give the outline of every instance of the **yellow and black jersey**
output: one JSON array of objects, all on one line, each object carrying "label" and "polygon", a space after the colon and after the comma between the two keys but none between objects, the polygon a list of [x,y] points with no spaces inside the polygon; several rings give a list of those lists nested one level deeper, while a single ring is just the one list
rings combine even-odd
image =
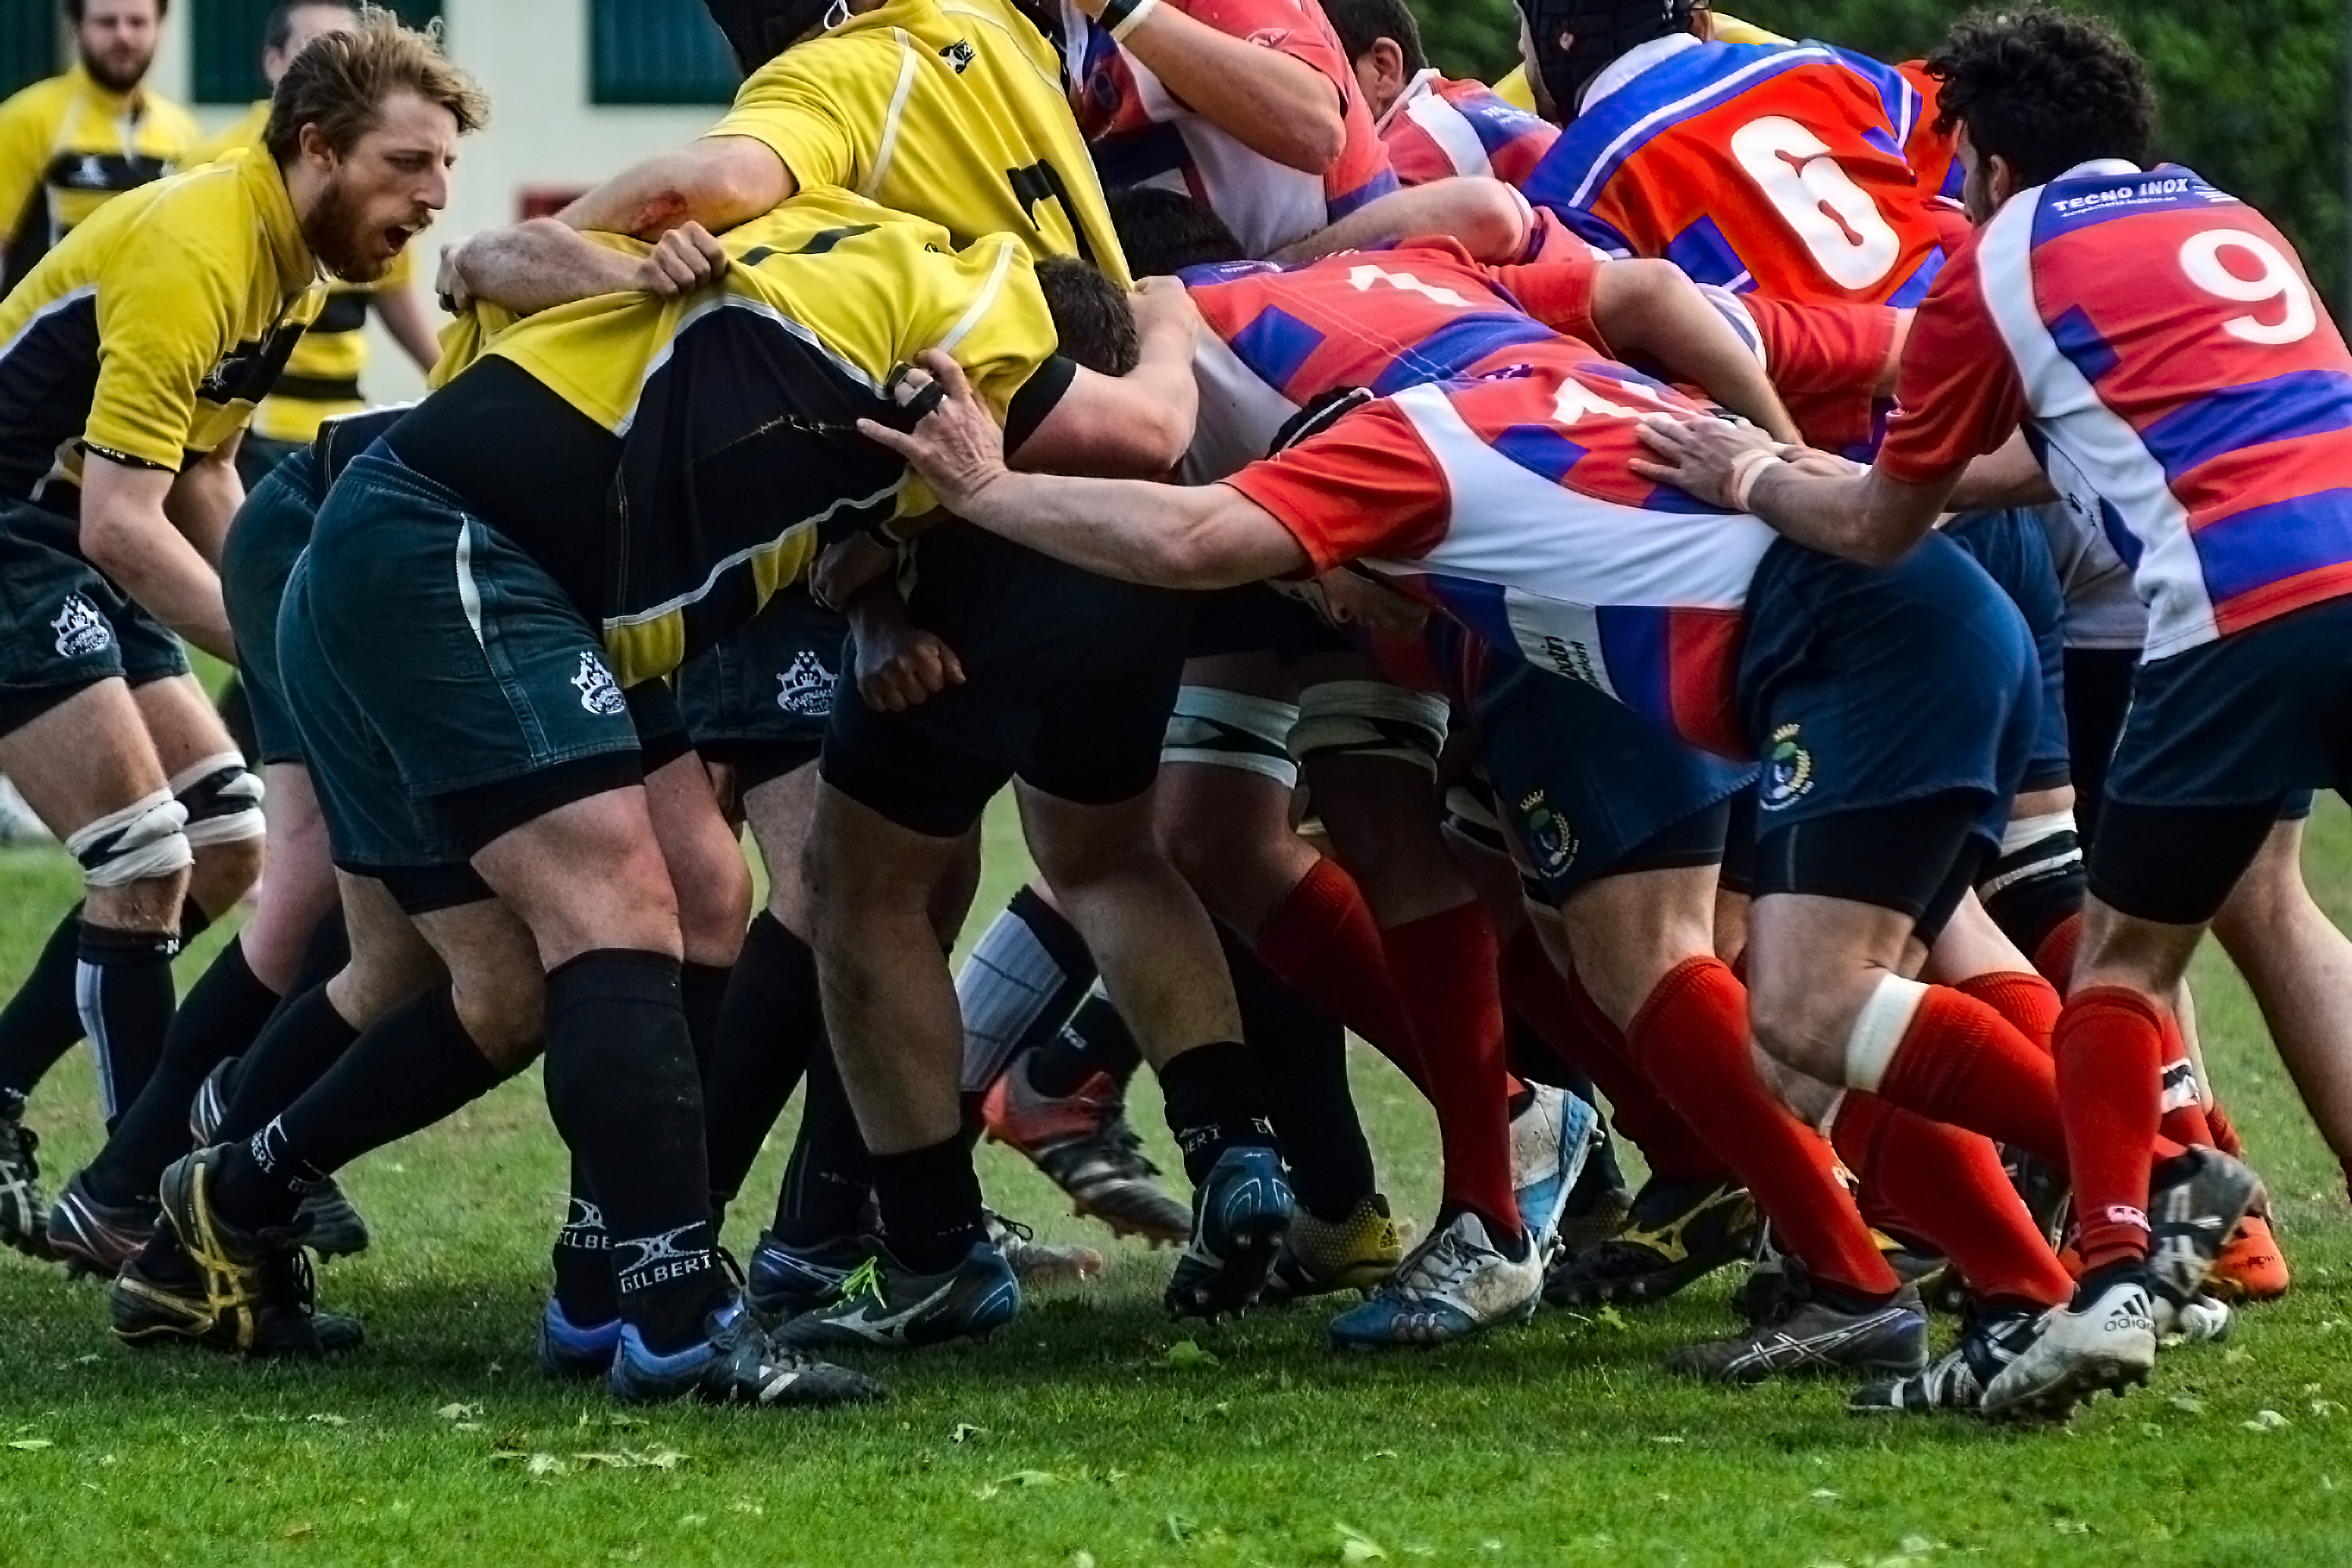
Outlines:
[{"label": "yellow and black jersey", "polygon": [[803,189],[835,185],[944,226],[961,246],[999,231],[1018,235],[1035,255],[1084,257],[1121,283],[1129,280],[1093,163],[1062,88],[1059,63],[1051,44],[1006,0],[891,0],[819,37],[788,48],[744,82],[729,114],[709,134],[753,138],[776,151]]},{"label": "yellow and black jersey", "polygon": [[7,254],[0,268],[0,294],[16,286],[64,237],[114,197],[185,167],[201,132],[186,110],[142,88],[122,95],[103,89],[79,65],[65,74],[27,87],[0,105],[0,226]]},{"label": "yellow and black jersey", "polygon": [[208,453],[236,435],[278,375],[304,325],[316,315],[324,294],[276,163],[257,150],[121,195],[74,232],[0,305],[0,499],[38,498],[53,479],[78,486],[85,450],[127,465],[178,471],[189,455]]},{"label": "yellow and black jersey", "polygon": [[[368,406],[360,389],[369,351],[365,329],[371,306],[377,295],[410,288],[414,278],[413,252],[403,250],[383,278],[364,284],[331,279],[323,309],[300,337],[274,389],[253,414],[253,433],[272,441],[310,443],[325,420],[358,412]],[[190,154],[191,163],[214,161],[259,144],[271,105],[266,99]]]},{"label": "yellow and black jersey", "polygon": [[859,417],[904,421],[887,390],[896,370],[926,347],[950,352],[1014,440],[1041,419],[1074,379],[1021,237],[998,233],[957,249],[945,230],[840,191],[812,191],[723,237],[735,263],[709,286],[676,300],[614,294],[543,311],[490,337],[480,358],[395,428],[389,440],[404,461],[453,488],[546,567],[601,625],[614,673],[625,688],[667,672],[742,622],[803,571],[824,538],[933,509],[929,494],[896,457],[856,432]]}]

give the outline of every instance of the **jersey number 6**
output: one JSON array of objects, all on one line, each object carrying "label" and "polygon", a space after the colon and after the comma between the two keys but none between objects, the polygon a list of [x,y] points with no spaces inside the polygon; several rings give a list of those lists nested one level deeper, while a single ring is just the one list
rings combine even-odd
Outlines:
[{"label": "jersey number 6", "polygon": [[1732,135],[1729,148],[1743,168],[1806,246],[1830,280],[1847,290],[1864,290],[1883,279],[1899,259],[1902,244],[1868,194],[1855,184],[1817,134],[1794,120],[1772,115],[1748,122]]}]

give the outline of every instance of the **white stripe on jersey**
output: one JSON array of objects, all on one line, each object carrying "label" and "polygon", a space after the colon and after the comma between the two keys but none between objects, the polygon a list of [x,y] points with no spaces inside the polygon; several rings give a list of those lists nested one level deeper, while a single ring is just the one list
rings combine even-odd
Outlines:
[{"label": "white stripe on jersey", "polygon": [[1472,125],[1451,102],[1433,91],[1425,91],[1405,106],[1405,115],[1428,134],[1461,176],[1491,176],[1492,165],[1484,144]]},{"label": "white stripe on jersey", "polygon": [[1194,368],[1199,392],[1199,408],[1193,439],[1179,468],[1181,482],[1196,485],[1218,482],[1266,455],[1285,425],[1301,412],[1301,406],[1265,381],[1236,354],[1225,339],[1205,329],[1197,334]]},{"label": "white stripe on jersey", "polygon": [[2215,639],[2219,634],[2184,509],[2168,488],[2165,469],[2128,423],[2104,405],[2088,381],[2059,348],[2037,303],[2032,265],[2032,227],[2047,194],[2044,186],[2013,196],[1982,232],[1978,257],[1979,285],[1989,311],[2016,364],[2035,424],[2055,450],[2071,462],[2093,494],[2071,497],[2096,518],[2101,497],[2116,507],[2143,547],[2134,583],[2151,613],[2144,658],[2153,660]]}]

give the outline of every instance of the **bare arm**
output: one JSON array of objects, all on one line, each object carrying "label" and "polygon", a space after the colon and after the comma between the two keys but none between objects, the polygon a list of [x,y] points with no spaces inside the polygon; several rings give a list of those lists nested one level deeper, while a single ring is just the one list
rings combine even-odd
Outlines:
[{"label": "bare arm", "polygon": [[1996,452],[1973,461],[1963,475],[1947,503],[1953,510],[1963,511],[2044,504],[2059,498],[2021,431]]},{"label": "bare arm", "polygon": [[205,458],[188,464],[169,489],[164,504],[166,516],[216,574],[227,533],[246,494],[236,466],[236,457],[244,437],[242,431]]},{"label": "bare arm", "polygon": [[954,514],[1015,542],[1098,574],[1145,584],[1192,589],[1233,586],[1298,571],[1308,563],[1304,552],[1280,522],[1229,486],[1177,487],[1139,480],[1081,479],[1011,472],[1003,464],[1001,431],[972,394],[961,368],[946,354],[927,350],[918,363],[945,386],[948,395],[910,436],[863,420],[860,431],[909,460]]},{"label": "bare arm", "polygon": [[1142,345],[1139,363],[1128,375],[1113,378],[1082,368],[1073,384],[1020,447],[1014,459],[1023,469],[1154,478],[1180,462],[1192,437],[1198,409],[1198,385],[1192,361],[1199,318],[1187,289],[1172,279],[1148,279],[1136,295],[1136,315]]},{"label": "bare arm", "polygon": [[119,464],[93,454],[85,458],[79,538],[83,555],[165,626],[208,653],[232,661],[236,655],[216,573],[171,518],[166,507],[179,477],[169,472]]},{"label": "bare arm", "polygon": [[646,159],[580,197],[558,216],[572,228],[623,234],[651,240],[689,219],[719,233],[774,209],[798,189],[793,174],[773,149],[751,137],[711,136]]},{"label": "bare arm", "polygon": [[1644,418],[1639,435],[1657,458],[1632,459],[1631,468],[1644,478],[1675,485],[1711,504],[1748,511],[1796,543],[1867,564],[1883,565],[1900,559],[1934,526],[1958,476],[1957,472],[1926,486],[1895,481],[1874,468],[1857,473],[1834,461],[1786,461],[1776,443],[1717,419]]},{"label": "bare arm", "polygon": [[669,298],[698,286],[727,266],[725,251],[700,224],[689,222],[663,235],[650,253],[638,258],[594,244],[559,219],[542,218],[481,234],[445,255],[441,290],[457,309],[481,299],[523,315],[603,294],[640,291]]},{"label": "bare arm", "polygon": [[[1345,147],[1346,128],[1339,89],[1304,60],[1228,35],[1165,4],[1157,6],[1120,41],[1123,47],[1151,70],[1177,98],[1252,150],[1275,162],[1308,174],[1323,174],[1336,163]],[[1089,14],[1099,15],[1102,5],[1089,3]]]},{"label": "bare arm", "polygon": [[1700,386],[1716,403],[1754,422],[1781,442],[1803,439],[1757,359],[1685,274],[1670,261],[1637,259],[1605,264],[1596,273],[1591,310],[1594,323],[1619,356],[1635,355],[1663,367],[1674,379]]},{"label": "bare arm", "polygon": [[374,294],[372,304],[383,324],[419,370],[429,374],[438,361],[439,350],[436,329],[417,289],[403,285]]},{"label": "bare arm", "polygon": [[1435,181],[1395,191],[1363,206],[1341,220],[1276,252],[1273,259],[1294,263],[1420,237],[1441,236],[1454,238],[1478,261],[1500,265],[1517,260],[1528,245],[1531,212],[1524,197],[1505,183],[1483,177],[1463,177]]}]

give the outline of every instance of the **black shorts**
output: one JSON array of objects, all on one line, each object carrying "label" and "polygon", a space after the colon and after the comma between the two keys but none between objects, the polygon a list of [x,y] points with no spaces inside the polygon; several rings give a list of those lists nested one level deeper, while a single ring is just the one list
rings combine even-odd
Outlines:
[{"label": "black shorts", "polygon": [[1355,645],[1349,637],[1329,625],[1304,603],[1283,595],[1261,583],[1185,596],[1192,610],[1192,618],[1183,648],[1188,658],[1270,651],[1286,668],[1314,653],[1351,651]]},{"label": "black shorts", "polygon": [[696,750],[706,758],[735,767],[738,791],[749,791],[816,759],[827,728],[837,679],[846,668],[847,620],[816,603],[803,585],[782,588],[759,615],[723,641],[688,661],[676,677],[678,702]]},{"label": "black shorts", "polygon": [[135,687],[185,674],[191,668],[178,638],[80,555],[76,521],[27,502],[0,502],[0,735],[15,731],[90,686],[116,677]]},{"label": "black shorts", "polygon": [[959,522],[924,533],[916,547],[908,620],[944,640],[959,655],[967,680],[903,714],[883,714],[866,707],[846,678],[837,684],[820,763],[825,782],[903,827],[932,837],[953,837],[973,826],[989,800],[1015,775],[1046,795],[1080,804],[1106,805],[1132,798],[1152,784],[1179,681],[1191,605],[1186,595],[1118,583],[1083,572]]}]

